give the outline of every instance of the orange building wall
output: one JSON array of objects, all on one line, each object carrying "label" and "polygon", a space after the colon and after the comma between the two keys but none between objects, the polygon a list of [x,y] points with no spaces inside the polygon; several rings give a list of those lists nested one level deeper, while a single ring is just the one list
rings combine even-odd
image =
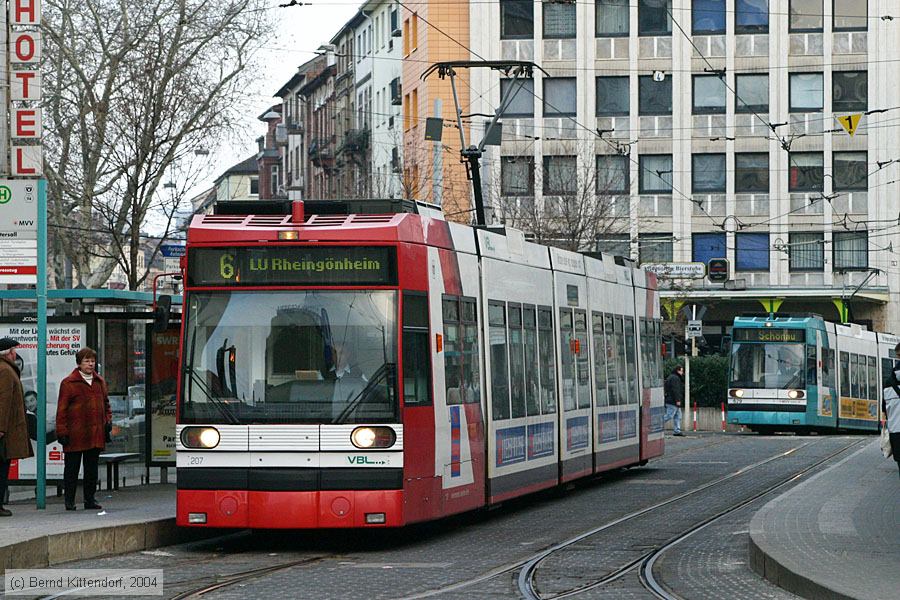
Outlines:
[{"label": "orange building wall", "polygon": [[[404,153],[403,158],[404,190],[408,197],[434,202],[433,185],[435,180],[434,165],[434,143],[423,139],[425,118],[434,115],[435,100],[442,100],[442,115],[445,125],[443,133],[443,194],[442,201],[445,215],[450,219],[465,222],[470,221],[471,183],[467,179],[465,166],[460,162],[460,145],[459,132],[456,128],[455,106],[449,78],[440,80],[435,72],[424,82],[421,78],[422,73],[433,63],[454,60],[472,60],[469,51],[469,1],[442,2],[409,1],[401,11],[401,29],[405,36],[408,30],[410,39],[404,39],[402,48],[410,50],[404,58],[401,81],[402,87],[404,125]],[[458,98],[464,114],[469,112],[470,93],[468,69],[459,69],[456,78]],[[467,143],[470,141],[468,127],[464,125]],[[414,30],[418,39],[412,39]]]}]

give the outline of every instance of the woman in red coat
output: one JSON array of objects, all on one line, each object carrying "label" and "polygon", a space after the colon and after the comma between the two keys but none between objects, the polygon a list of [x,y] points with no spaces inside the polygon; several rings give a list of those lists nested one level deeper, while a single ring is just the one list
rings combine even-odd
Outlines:
[{"label": "woman in red coat", "polygon": [[106,383],[95,370],[97,354],[92,348],[84,347],[76,353],[77,368],[63,380],[60,386],[57,411],[56,428],[59,441],[63,445],[65,468],[64,472],[65,504],[66,510],[76,510],[75,497],[79,470],[83,458],[84,468],[84,509],[102,509],[95,499],[98,477],[98,460],[111,431],[111,412]]}]

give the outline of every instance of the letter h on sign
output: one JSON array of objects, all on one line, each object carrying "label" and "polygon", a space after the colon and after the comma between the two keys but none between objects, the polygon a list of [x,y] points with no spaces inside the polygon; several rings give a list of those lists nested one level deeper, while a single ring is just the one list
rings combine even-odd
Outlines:
[{"label": "letter h on sign", "polygon": [[11,5],[10,16],[12,25],[39,25],[41,17],[41,0],[12,0]]}]

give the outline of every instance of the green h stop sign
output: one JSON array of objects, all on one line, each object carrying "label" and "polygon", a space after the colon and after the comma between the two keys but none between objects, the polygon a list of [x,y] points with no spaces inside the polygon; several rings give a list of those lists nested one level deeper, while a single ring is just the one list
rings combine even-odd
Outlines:
[{"label": "green h stop sign", "polygon": [[8,203],[12,198],[12,192],[9,187],[4,185],[0,185],[0,205]]}]

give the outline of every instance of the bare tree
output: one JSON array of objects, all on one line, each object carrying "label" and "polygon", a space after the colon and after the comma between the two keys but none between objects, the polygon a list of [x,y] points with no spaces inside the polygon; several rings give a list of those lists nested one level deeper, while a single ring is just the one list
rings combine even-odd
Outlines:
[{"label": "bare tree", "polygon": [[563,151],[551,156],[546,153],[536,165],[532,153],[500,157],[500,169],[492,170],[500,176],[499,184],[491,186],[491,198],[495,216],[505,223],[531,234],[537,242],[573,251],[596,250],[598,240],[607,235],[627,234],[629,230],[629,195],[621,187],[616,174],[597,162],[593,152],[582,152],[578,141],[563,146]]},{"label": "bare tree", "polygon": [[137,269],[142,227],[151,221],[168,233],[174,228],[174,214],[205,167],[194,154],[201,149],[207,153],[232,133],[245,105],[248,69],[268,27],[263,0],[224,0],[215,4],[202,0],[44,0],[45,61],[46,174],[48,178],[53,270],[57,286],[63,285],[66,258],[75,266],[76,282],[92,288],[103,284],[117,264],[126,272],[130,289],[136,289],[148,274]]}]

